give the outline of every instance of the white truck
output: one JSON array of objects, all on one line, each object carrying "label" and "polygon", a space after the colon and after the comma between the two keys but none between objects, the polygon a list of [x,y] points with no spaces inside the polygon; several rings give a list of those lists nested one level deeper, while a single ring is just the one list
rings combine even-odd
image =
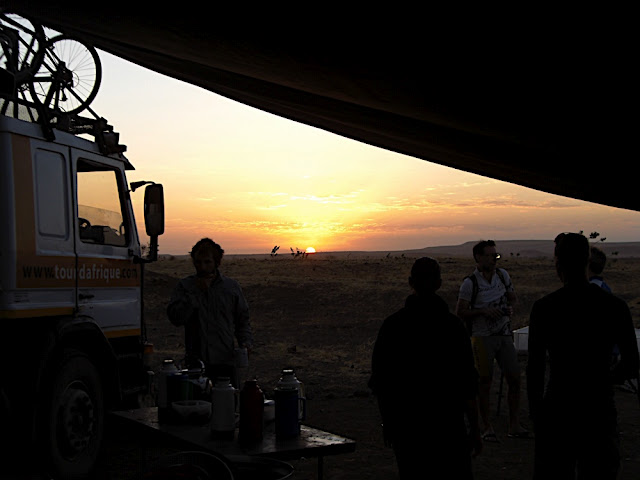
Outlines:
[{"label": "white truck", "polygon": [[[50,475],[57,478],[79,478],[89,475],[96,464],[103,441],[105,415],[107,411],[148,391],[151,376],[145,364],[146,340],[142,292],[144,264],[157,258],[157,237],[164,232],[163,186],[146,181],[127,185],[125,171],[134,168],[119,150],[62,130],[42,128],[39,124],[0,114],[0,378],[0,440],[13,448],[2,448],[2,469],[21,453],[28,452],[28,461],[42,461]],[[145,184],[145,226],[150,239],[149,255],[143,258],[130,197],[133,190]]]}]

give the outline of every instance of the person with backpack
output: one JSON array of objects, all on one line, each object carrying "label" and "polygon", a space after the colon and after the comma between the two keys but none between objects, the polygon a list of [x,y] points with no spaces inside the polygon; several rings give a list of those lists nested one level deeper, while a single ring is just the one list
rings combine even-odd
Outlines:
[{"label": "person with backpack", "polygon": [[476,367],[480,376],[478,396],[478,407],[484,430],[482,437],[486,442],[499,442],[490,420],[490,394],[492,382],[494,360],[498,363],[507,383],[508,391],[507,400],[509,411],[509,423],[508,436],[512,438],[529,438],[531,433],[522,426],[519,419],[520,407],[520,369],[511,331],[510,318],[513,314],[517,298],[510,276],[505,269],[497,268],[497,260],[501,257],[496,251],[496,243],[492,240],[482,240],[473,247],[473,254],[476,265],[475,271],[464,279],[460,287],[456,308],[456,315],[464,321],[470,334]]}]

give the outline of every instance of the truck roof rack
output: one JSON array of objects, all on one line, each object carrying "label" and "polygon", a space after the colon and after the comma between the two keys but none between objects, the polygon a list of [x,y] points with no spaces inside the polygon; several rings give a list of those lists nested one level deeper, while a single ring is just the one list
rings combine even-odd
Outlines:
[{"label": "truck roof rack", "polygon": [[[87,107],[94,118],[83,117],[77,114],[71,114],[63,112],[55,112],[46,108],[39,104],[15,97],[0,91],[0,114],[32,123],[38,123],[42,129],[44,137],[50,141],[56,140],[54,129],[76,135],[87,134],[93,137],[102,154],[125,153],[127,146],[119,143],[119,133],[113,131],[113,126],[109,125],[105,118],[100,117]],[[0,72],[5,71],[0,68]]]}]

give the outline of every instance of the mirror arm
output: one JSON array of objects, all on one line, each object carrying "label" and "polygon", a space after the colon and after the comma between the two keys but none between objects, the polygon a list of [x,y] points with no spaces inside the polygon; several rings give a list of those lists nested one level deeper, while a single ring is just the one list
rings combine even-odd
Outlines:
[{"label": "mirror arm", "polygon": [[139,264],[143,264],[150,263],[154,262],[158,260],[158,237],[159,236],[155,235],[150,237],[149,250],[147,256],[145,257],[134,255],[132,251],[129,253],[134,257],[133,259],[134,263]]},{"label": "mirror arm", "polygon": [[158,257],[158,236],[153,234],[150,238],[149,251],[147,258],[148,263],[149,262],[153,262],[157,261]]}]

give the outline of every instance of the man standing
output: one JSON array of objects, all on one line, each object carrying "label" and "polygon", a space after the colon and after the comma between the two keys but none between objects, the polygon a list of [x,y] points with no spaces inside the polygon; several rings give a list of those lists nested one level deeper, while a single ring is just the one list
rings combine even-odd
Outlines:
[{"label": "man standing", "polygon": [[[633,323],[629,309],[625,302],[588,281],[587,273],[590,251],[588,240],[582,234],[569,233],[558,235],[555,240],[555,265],[563,287],[535,302],[530,315],[528,353],[527,380],[530,414],[534,422],[536,437],[534,471],[534,479],[616,479],[619,468],[619,443],[613,383],[626,378],[637,378],[640,364]],[[615,369],[611,369],[611,352],[616,343],[622,357]],[[549,366],[548,381],[545,388],[545,377],[547,362]]]},{"label": "man standing", "polygon": [[185,326],[185,343],[187,359],[204,361],[207,376],[213,380],[217,377],[229,377],[234,384],[236,383],[234,364],[234,337],[238,343],[238,347],[250,350],[252,345],[252,331],[250,323],[248,306],[238,282],[222,275],[219,270],[224,250],[210,238],[203,238],[193,246],[191,256],[196,273],[180,280],[176,286],[167,309],[168,317],[175,326]]},{"label": "man standing", "polygon": [[[440,267],[436,260],[426,257],[415,260],[409,281],[414,293],[406,299],[405,307],[389,317],[384,321],[378,334],[372,356],[372,372],[369,385],[377,398],[383,423],[384,443],[393,447],[398,467],[400,478],[415,478],[425,465],[437,472],[444,472],[448,478],[473,479],[471,460],[472,454],[479,454],[482,448],[479,431],[476,402],[477,382],[469,338],[460,319],[451,313],[446,303],[435,293],[441,285]],[[465,413],[469,424],[469,432],[465,423]]]},{"label": "man standing", "polygon": [[474,272],[461,283],[456,309],[456,314],[465,322],[470,333],[476,367],[480,376],[478,399],[478,406],[484,429],[482,438],[486,441],[498,441],[490,420],[490,395],[493,373],[493,362],[497,361],[506,379],[508,388],[509,426],[508,436],[515,438],[529,438],[529,432],[521,426],[519,419],[520,397],[520,369],[510,326],[510,317],[517,299],[513,285],[507,271],[496,267],[500,256],[496,251],[496,244],[491,239],[477,243],[473,248],[473,255],[477,266]]}]

